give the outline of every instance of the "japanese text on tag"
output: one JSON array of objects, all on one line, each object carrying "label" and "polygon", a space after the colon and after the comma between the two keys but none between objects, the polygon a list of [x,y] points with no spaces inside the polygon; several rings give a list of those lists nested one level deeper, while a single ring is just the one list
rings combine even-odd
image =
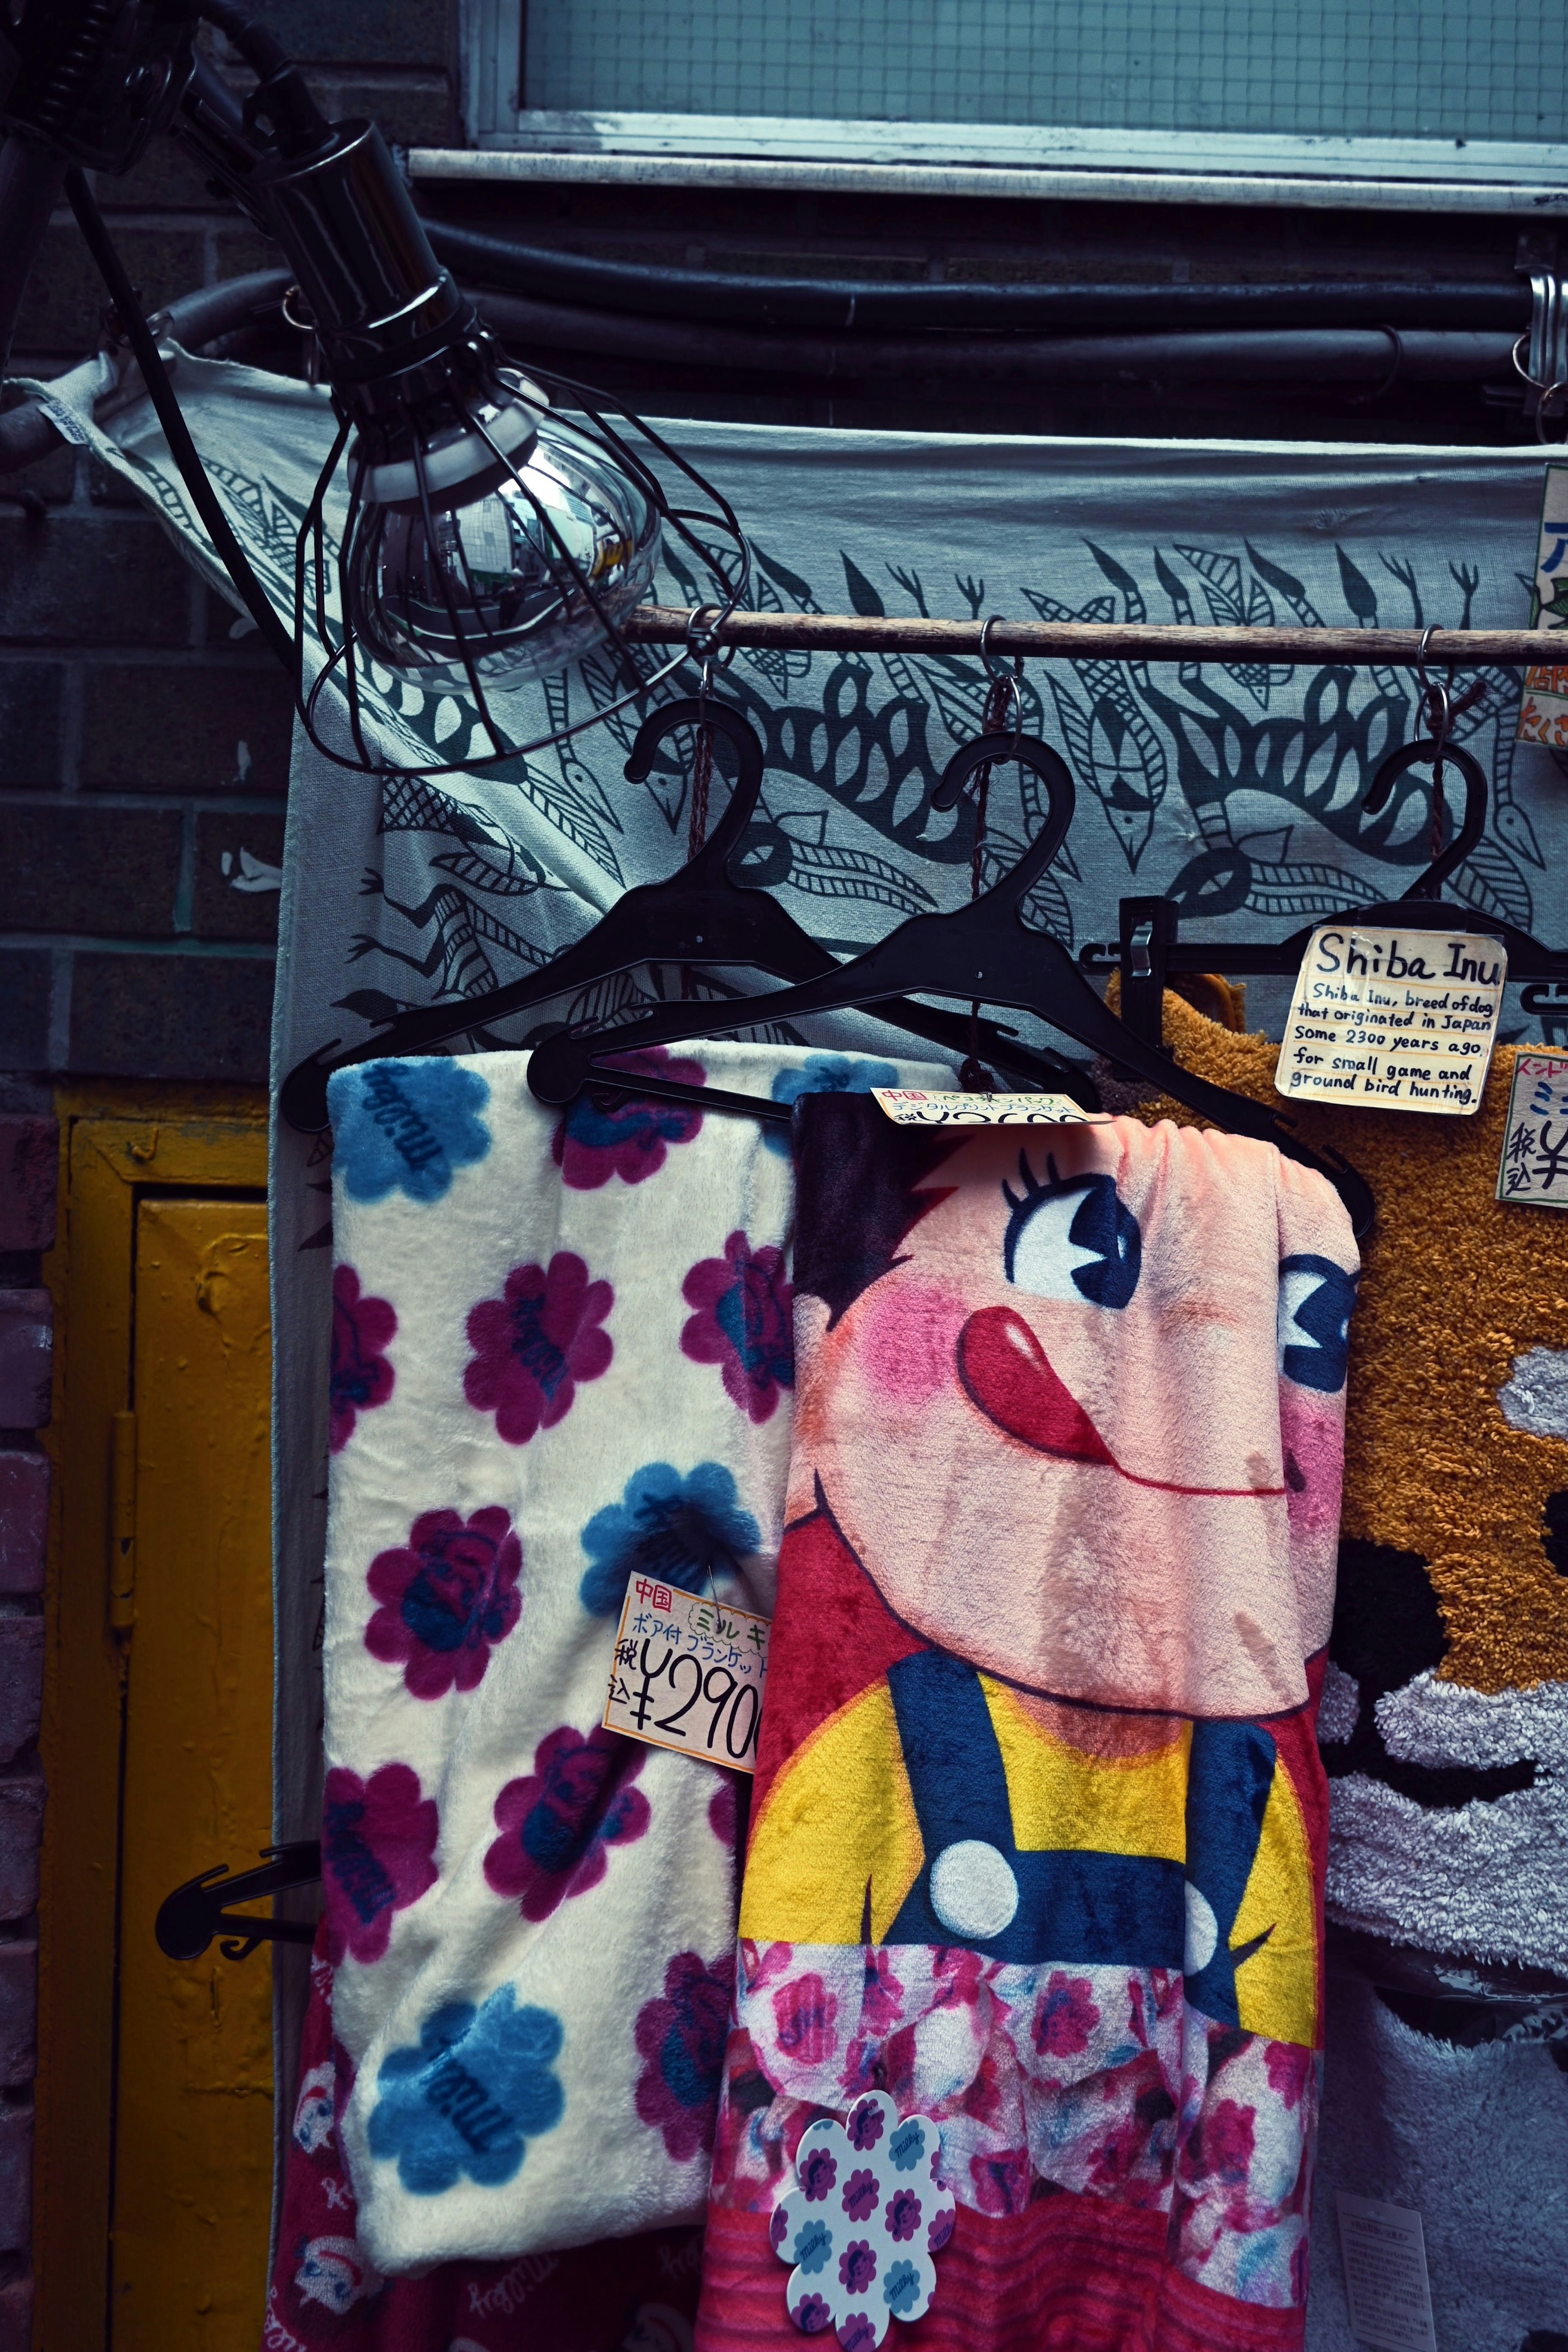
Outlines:
[{"label": "japanese text on tag", "polygon": [[1521,1049],[1517,1054],[1497,1188],[1498,1200],[1513,1204],[1568,1208],[1568,1054]]},{"label": "japanese text on tag", "polygon": [[755,1771],[757,1738],[767,1665],[769,1620],[641,1575],[629,1582],[616,1639],[602,1725],[644,1743],[688,1753],[724,1768]]},{"label": "japanese text on tag", "polygon": [[894,1123],[928,1126],[1020,1124],[1100,1123],[1109,1115],[1087,1112],[1069,1097],[1056,1094],[982,1094],[971,1092],[879,1088],[872,1090],[880,1108]]}]

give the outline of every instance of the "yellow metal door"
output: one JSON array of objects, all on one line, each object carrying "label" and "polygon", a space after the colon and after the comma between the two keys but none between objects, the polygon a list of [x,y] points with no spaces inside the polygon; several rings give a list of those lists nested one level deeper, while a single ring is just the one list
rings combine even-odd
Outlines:
[{"label": "yellow metal door", "polygon": [[118,2041],[114,2112],[110,2327],[111,2352],[256,2352],[263,2315],[272,2154],[271,1972],[265,1947],[241,1964],[224,1959],[215,1945],[194,1965],[176,1966],[159,1952],[152,1930],[160,1902],[174,1886],[221,1858],[244,1868],[269,1840],[271,1671],[268,1286],[265,1205],[242,1200],[141,1197],[135,1208],[133,1392],[135,1420],[134,1618],[129,1646],[122,1795]]}]

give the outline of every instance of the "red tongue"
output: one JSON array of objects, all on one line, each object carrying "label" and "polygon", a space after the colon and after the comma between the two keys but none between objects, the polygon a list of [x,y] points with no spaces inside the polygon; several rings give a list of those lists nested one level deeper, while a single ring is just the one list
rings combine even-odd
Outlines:
[{"label": "red tongue", "polygon": [[1117,1466],[1094,1426],[1055,1372],[1033,1331],[1013,1309],[996,1306],[972,1314],[964,1325],[957,1342],[957,1364],[962,1385],[977,1408],[1009,1435],[1043,1453]]}]

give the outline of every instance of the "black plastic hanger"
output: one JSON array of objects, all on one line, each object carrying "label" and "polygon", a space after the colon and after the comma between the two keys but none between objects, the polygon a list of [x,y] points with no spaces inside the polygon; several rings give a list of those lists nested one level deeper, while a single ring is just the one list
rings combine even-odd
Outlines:
[{"label": "black plastic hanger", "polygon": [[316,1927],[303,1921],[231,1911],[227,1905],[252,1900],[316,1882],[321,1877],[321,1850],[319,1841],[303,1841],[263,1850],[263,1866],[230,1876],[226,1864],[217,1864],[174,1890],[160,1906],[153,1929],[160,1948],[171,1959],[186,1962],[199,1958],[216,1937],[228,1937],[220,1947],[225,1958],[243,1960],[264,1940],[313,1943]]},{"label": "black plastic hanger", "polygon": [[[1076,790],[1061,757],[1038,739],[996,732],[963,749],[949,766],[1020,759],[1046,785],[1049,813],[1040,835],[1013,869],[970,904],[948,913],[913,917],[853,961],[810,982],[721,1009],[701,1008],[705,1032],[877,1003],[907,991],[984,1002],[1031,1013],[1229,1130],[1271,1142],[1290,1157],[1324,1174],[1339,1192],[1359,1236],[1370,1229],[1375,1206],[1369,1187],[1337,1154],[1315,1153],[1269,1107],[1195,1076],[1127,1030],[1108,1009],[1058,939],[1025,925],[1021,914],[1031,889],[1058,851],[1071,822]],[[551,1107],[569,1103],[587,1084],[615,1085],[618,1073],[601,1057],[694,1036],[694,1007],[674,1005],[613,1033],[560,1034],[536,1046],[528,1071],[532,1092]],[[764,1116],[784,1108],[638,1073],[635,1092]]]},{"label": "black plastic hanger", "polygon": [[[1148,1044],[1159,1046],[1163,1032],[1163,994],[1168,975],[1220,971],[1238,977],[1296,975],[1312,933],[1327,919],[1353,925],[1468,931],[1498,939],[1507,950],[1510,980],[1568,982],[1568,952],[1551,950],[1508,921],[1440,896],[1441,885],[1469,856],[1485,833],[1490,796],[1488,780],[1479,760],[1464,747],[1447,740],[1440,749],[1442,765],[1457,769],[1466,785],[1464,812],[1456,835],[1398,898],[1347,908],[1341,917],[1320,919],[1275,941],[1180,941],[1178,908],[1169,898],[1130,898],[1121,901],[1120,940],[1116,944],[1087,943],[1079,959],[1085,971],[1122,971],[1122,1018]],[[1420,738],[1386,754],[1368,787],[1364,807],[1374,816],[1385,806],[1396,779],[1412,767],[1437,761],[1440,747],[1432,738]],[[1527,1012],[1558,1009],[1550,1003],[1531,1002],[1544,992],[1531,990],[1523,998]]]},{"label": "black plastic hanger", "polygon": [[[339,1054],[336,1039],[297,1066],[283,1082],[279,1100],[282,1116],[299,1132],[317,1133],[328,1126],[327,1083],[334,1070],[373,1059],[422,1053],[456,1035],[644,963],[687,963],[752,968],[787,981],[802,982],[841,968],[765,889],[732,881],[727,868],[752,820],[764,772],[764,749],[742,715],[728,706],[699,697],[663,705],[642,724],[624,770],[628,781],[645,782],[662,740],[680,726],[707,726],[723,735],[737,751],[739,771],[727,807],[706,845],[688,864],[664,881],[629,888],[586,936],[540,969],[486,994],[402,1013],[367,1041]],[[991,1024],[981,1024],[977,1049],[988,1060],[1034,1085],[1066,1093],[1088,1108],[1099,1107],[1088,1076],[1049,1050],[1030,1047]],[[884,1007],[881,1017],[960,1055],[971,1050],[970,1024],[960,1017],[923,1006],[898,1003]]]}]

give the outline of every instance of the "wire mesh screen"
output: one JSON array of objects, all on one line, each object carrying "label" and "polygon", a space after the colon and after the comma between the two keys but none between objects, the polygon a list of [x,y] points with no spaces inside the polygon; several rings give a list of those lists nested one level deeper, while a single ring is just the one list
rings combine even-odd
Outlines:
[{"label": "wire mesh screen", "polygon": [[538,109],[790,116],[1288,134],[1553,142],[1563,138],[1568,98],[1568,0],[526,0],[524,105]]}]

